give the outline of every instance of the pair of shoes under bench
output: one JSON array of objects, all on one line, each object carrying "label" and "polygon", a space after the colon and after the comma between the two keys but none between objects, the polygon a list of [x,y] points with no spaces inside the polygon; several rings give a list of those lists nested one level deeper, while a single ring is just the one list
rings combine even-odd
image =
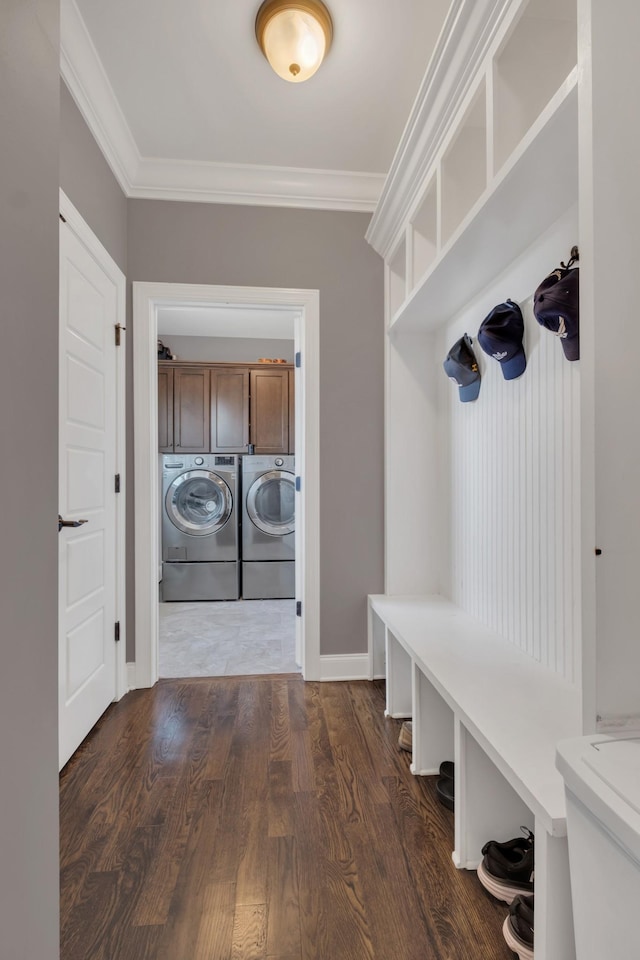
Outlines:
[{"label": "pair of shoes under bench", "polygon": [[497,899],[509,904],[519,895],[529,895],[533,893],[534,866],[534,835],[526,828],[522,828],[524,836],[504,842],[490,841],[482,848],[483,859],[478,868],[478,877],[483,886]]},{"label": "pair of shoes under bench", "polygon": [[534,960],[534,896],[517,895],[510,905],[508,916],[504,919],[503,932],[506,943],[513,952],[517,954],[520,960]]}]

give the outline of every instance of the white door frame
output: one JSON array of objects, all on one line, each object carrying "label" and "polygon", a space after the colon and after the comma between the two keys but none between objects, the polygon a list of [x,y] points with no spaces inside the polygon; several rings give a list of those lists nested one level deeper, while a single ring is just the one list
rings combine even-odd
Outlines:
[{"label": "white door frame", "polygon": [[121,346],[116,352],[116,473],[120,474],[120,494],[116,499],[116,565],[115,578],[116,600],[116,618],[120,625],[120,640],[116,650],[116,701],[128,691],[126,659],[126,335],[124,331],[126,323],[126,277],[93,232],[66,194],[59,189],[59,210],[61,215],[116,288],[117,321],[122,327]]},{"label": "white door frame", "polygon": [[320,680],[319,587],[320,530],[319,525],[319,290],[133,282],[134,429],[135,505],[135,681],[138,688],[153,686],[158,678],[158,568],[159,560],[158,513],[160,508],[158,491],[157,310],[163,306],[192,305],[236,306],[291,310],[295,318],[295,341],[302,358],[302,366],[296,373],[296,473],[302,480],[296,507],[296,597],[302,604],[302,617],[296,620],[296,646],[301,652],[302,675],[308,680]]}]

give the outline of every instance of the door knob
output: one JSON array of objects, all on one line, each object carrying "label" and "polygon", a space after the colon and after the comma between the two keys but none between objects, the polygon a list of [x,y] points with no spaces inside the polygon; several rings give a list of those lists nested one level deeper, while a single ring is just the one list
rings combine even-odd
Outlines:
[{"label": "door knob", "polygon": [[74,520],[76,521],[63,520],[60,514],[58,516],[58,533],[62,530],[63,527],[69,527],[76,528],[88,522],[87,520]]}]

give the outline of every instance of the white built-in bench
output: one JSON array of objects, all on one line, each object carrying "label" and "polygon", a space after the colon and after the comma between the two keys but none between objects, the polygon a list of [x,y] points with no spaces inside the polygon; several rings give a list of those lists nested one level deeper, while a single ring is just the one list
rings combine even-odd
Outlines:
[{"label": "white built-in bench", "polygon": [[535,948],[536,960],[572,960],[574,953],[563,780],[555,769],[555,747],[558,740],[582,734],[580,690],[440,596],[402,597],[375,595],[369,597],[369,648],[373,674],[385,663],[387,716],[413,719],[412,772],[418,775],[436,774],[442,760],[455,761],[455,836],[454,863],[461,868],[475,868],[480,861],[482,845],[489,839],[505,840],[518,835],[520,824],[534,830],[536,838],[535,855]]}]

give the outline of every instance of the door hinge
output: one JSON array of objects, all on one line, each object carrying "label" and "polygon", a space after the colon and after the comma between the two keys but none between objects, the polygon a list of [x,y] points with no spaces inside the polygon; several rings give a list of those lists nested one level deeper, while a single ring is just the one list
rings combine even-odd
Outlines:
[{"label": "door hinge", "polygon": [[295,357],[295,367],[297,368],[301,368],[301,354],[300,352],[296,352]]},{"label": "door hinge", "polygon": [[59,217],[62,222],[64,223],[68,222],[62,213],[59,213]]},{"label": "door hinge", "polygon": [[126,327],[122,326],[119,322],[115,326],[115,345],[120,347],[121,343],[121,332],[125,331]]},{"label": "door hinge", "polygon": [[296,605],[296,616],[298,617],[302,617],[302,602],[297,600]]},{"label": "door hinge", "polygon": [[121,641],[120,640],[120,623],[118,620],[114,625],[114,639],[116,643]]},{"label": "door hinge", "polygon": [[115,475],[115,493],[120,493],[121,491],[121,476],[119,473]]},{"label": "door hinge", "polygon": [[301,478],[300,476],[296,476],[295,481],[295,488],[296,492],[300,492],[301,490]]}]

